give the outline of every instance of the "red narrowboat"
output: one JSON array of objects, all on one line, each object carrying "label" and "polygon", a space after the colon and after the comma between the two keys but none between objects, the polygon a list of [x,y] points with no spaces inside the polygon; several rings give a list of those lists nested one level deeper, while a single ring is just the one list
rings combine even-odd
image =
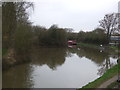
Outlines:
[{"label": "red narrowboat", "polygon": [[76,45],[77,44],[76,41],[69,40],[67,43],[69,44],[67,45]]}]

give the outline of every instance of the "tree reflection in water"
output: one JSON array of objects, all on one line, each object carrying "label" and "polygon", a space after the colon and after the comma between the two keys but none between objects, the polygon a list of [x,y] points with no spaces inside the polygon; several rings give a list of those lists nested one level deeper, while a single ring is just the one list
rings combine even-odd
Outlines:
[{"label": "tree reflection in water", "polygon": [[100,75],[100,76],[105,73],[107,69],[111,68],[114,64],[117,64],[112,62],[111,62],[110,58],[114,58],[116,61],[117,57],[116,54],[112,52],[113,53],[102,51],[102,52],[98,49],[89,48],[81,47],[83,48],[79,47],[70,47],[68,48],[41,48],[37,49],[39,48],[33,50],[32,58],[33,60],[33,64],[39,65],[43,65],[45,64],[49,66],[49,68],[54,69],[52,70],[56,70],[57,67],[63,64],[64,64],[66,56],[67,57],[72,57],[73,54],[77,54],[80,58],[85,57],[97,64],[100,68],[98,71],[98,75]]},{"label": "tree reflection in water", "polygon": [[101,53],[101,50],[97,49],[82,47],[83,48],[79,47],[76,48],[70,48],[67,50],[68,54],[68,56],[69,56],[73,55],[70,53],[76,53],[80,58],[85,57],[89,59],[90,60],[91,60],[97,64],[100,68],[99,70],[98,68],[98,73],[97,74],[101,76],[102,75],[107,71],[105,70],[107,70],[116,64],[118,63],[113,62],[112,63],[110,58],[112,58],[116,60],[117,60],[118,56],[118,54],[114,52],[102,51]]},{"label": "tree reflection in water", "polygon": [[[33,71],[30,65],[28,64],[30,63],[26,63],[24,64],[23,64],[13,67],[8,70],[3,72],[2,75],[2,80],[3,78],[2,84],[2,88],[29,88],[33,86],[33,81],[32,83],[30,79],[28,78],[32,77],[29,75],[31,75],[31,71],[32,73]],[[28,82],[30,83],[25,83]]]},{"label": "tree reflection in water", "polygon": [[56,70],[56,67],[61,65],[65,62],[66,52],[66,48],[41,48],[37,49],[34,49],[34,53],[32,54],[33,64],[40,65],[44,65],[45,64],[49,66],[49,68],[54,69],[52,70]]},{"label": "tree reflection in water", "polygon": [[[64,76],[62,77],[63,81],[65,76],[67,77],[69,76],[64,75],[67,69],[69,71],[75,70],[73,72],[76,70],[76,72],[78,72],[78,68],[82,69],[91,67],[88,65],[90,64],[94,64],[95,65],[93,72],[95,69],[95,76],[98,76],[103,74],[106,70],[112,67],[115,63],[115,61],[117,57],[116,53],[112,52],[105,52],[107,51],[100,52],[100,50],[96,49],[87,48],[81,47],[73,47],[68,48],[35,48],[30,52],[32,52],[31,57],[32,61],[29,63],[24,64],[16,66],[7,71],[3,73],[3,87],[9,88],[12,87],[10,88],[28,87],[32,87],[36,85],[36,83],[39,87],[39,80],[41,80],[40,76],[41,78],[42,76],[40,75],[46,75],[46,73],[44,70],[46,71],[46,69],[43,67],[40,66],[45,65],[46,65],[51,69],[48,69],[48,71],[52,73],[49,74],[52,75],[50,76],[58,74]],[[80,71],[78,74],[78,76],[76,75],[75,77],[74,73],[69,75],[71,75],[73,75],[73,77],[70,76],[69,79],[71,79],[77,77],[77,79],[76,80],[79,78],[83,76],[79,76],[80,74],[84,76],[87,76],[88,78],[88,74],[86,74],[87,71],[84,72],[86,73]],[[82,65],[81,62],[84,62],[80,60],[85,60],[84,64],[88,66],[80,66],[79,68],[79,65]],[[66,69],[64,68],[66,67],[62,67],[62,69],[57,69],[58,66],[62,66],[61,65],[67,66]],[[64,61],[66,60],[70,60],[72,61],[68,62]],[[86,62],[86,61],[90,62],[87,64],[85,64]],[[75,67],[75,66],[77,62],[77,67]],[[70,59],[76,59],[78,60],[73,60]],[[43,69],[44,73],[41,72]],[[79,80],[78,83],[82,82]],[[39,67],[37,68],[36,68],[37,65]],[[82,79],[86,80],[85,79],[86,77]],[[35,68],[33,68],[34,66],[35,66]],[[55,70],[55,72],[52,71]],[[61,70],[61,72],[58,71]],[[98,75],[96,73],[98,72]],[[75,61],[75,63],[73,62]],[[62,72],[63,69],[63,73]],[[36,70],[36,74],[35,72]],[[43,79],[45,79],[46,77]],[[45,85],[47,85],[46,83]],[[68,58],[69,57],[71,58]],[[117,65],[117,62],[116,63]],[[38,69],[40,70],[37,70]],[[64,70],[65,69],[65,72]],[[97,70],[98,68],[98,71]],[[54,74],[55,73],[57,74]],[[85,74],[87,75],[84,75]]]}]

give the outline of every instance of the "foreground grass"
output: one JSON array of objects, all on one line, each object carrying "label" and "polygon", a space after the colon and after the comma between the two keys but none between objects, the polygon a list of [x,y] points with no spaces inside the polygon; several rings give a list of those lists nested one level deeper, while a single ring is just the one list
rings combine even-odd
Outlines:
[{"label": "foreground grass", "polygon": [[[89,88],[96,88],[104,82],[111,78],[118,73],[118,65],[114,65],[116,66],[113,66],[113,68],[107,70],[105,74],[99,78],[92,82],[91,82],[85,86],[84,86],[80,89]],[[119,65],[120,67],[120,64]]]}]

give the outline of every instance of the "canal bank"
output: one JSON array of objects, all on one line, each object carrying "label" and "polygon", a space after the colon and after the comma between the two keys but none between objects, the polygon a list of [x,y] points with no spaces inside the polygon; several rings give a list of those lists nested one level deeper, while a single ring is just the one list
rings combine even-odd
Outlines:
[{"label": "canal bank", "polygon": [[13,48],[7,49],[3,48],[2,57],[2,70],[4,71],[10,69],[10,68],[18,65],[21,64],[27,63],[31,61],[30,56],[31,55],[26,54],[22,55],[18,55],[20,56],[16,55],[16,54],[15,50]]},{"label": "canal bank", "polygon": [[118,49],[120,49],[118,46],[113,46],[109,45],[105,44],[107,45],[104,45],[100,44],[102,45],[97,44],[87,43],[77,43],[78,48],[80,46],[81,47],[85,47],[97,49],[108,50],[112,50],[110,51],[114,50],[115,52],[115,49],[118,53]]},{"label": "canal bank", "polygon": [[[120,68],[117,68],[120,67],[120,64],[113,66],[111,69],[109,69],[106,71],[107,72],[100,77],[101,77],[92,82],[91,82],[85,86],[82,87],[82,88],[105,88],[108,85],[114,82],[116,80],[117,77],[118,71]],[[110,83],[108,84],[108,82]],[[105,84],[107,84],[105,85]],[[119,66],[118,66],[119,65]],[[110,81],[110,82],[109,81]]]}]

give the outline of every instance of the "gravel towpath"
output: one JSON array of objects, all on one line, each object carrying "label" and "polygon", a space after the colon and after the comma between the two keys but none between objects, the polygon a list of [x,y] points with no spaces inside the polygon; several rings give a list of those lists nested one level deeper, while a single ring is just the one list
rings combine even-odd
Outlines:
[{"label": "gravel towpath", "polygon": [[107,88],[107,86],[116,81],[117,81],[118,77],[118,75],[115,75],[115,76],[101,84],[98,88]]}]

